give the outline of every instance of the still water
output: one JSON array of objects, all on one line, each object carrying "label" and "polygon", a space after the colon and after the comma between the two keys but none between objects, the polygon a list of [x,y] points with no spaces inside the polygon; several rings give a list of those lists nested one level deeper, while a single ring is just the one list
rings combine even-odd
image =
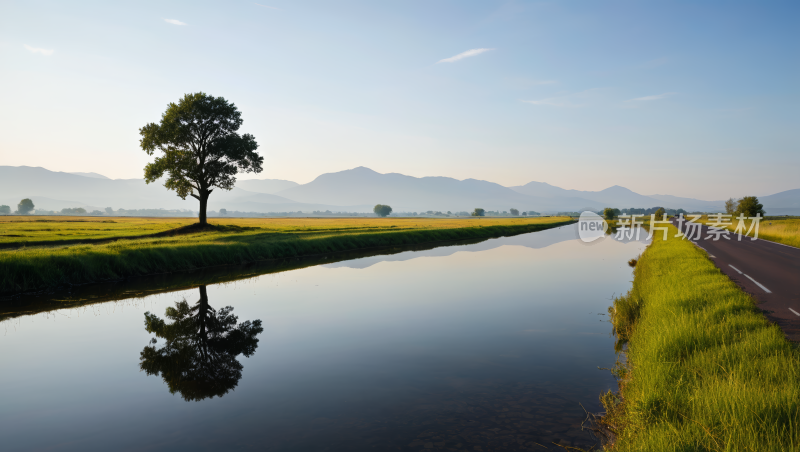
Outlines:
[{"label": "still water", "polygon": [[644,251],[644,241],[625,243],[606,238],[588,245],[577,240],[575,224],[550,230],[470,244],[373,256],[252,277],[244,280],[17,317],[0,323],[0,450],[266,450],[270,451],[453,450],[487,451],[559,449],[553,443],[589,448],[596,442],[590,433],[580,430],[586,412],[601,412],[597,395],[616,386],[608,370],[616,360],[606,312],[613,295],[628,291],[633,276],[626,262]]}]

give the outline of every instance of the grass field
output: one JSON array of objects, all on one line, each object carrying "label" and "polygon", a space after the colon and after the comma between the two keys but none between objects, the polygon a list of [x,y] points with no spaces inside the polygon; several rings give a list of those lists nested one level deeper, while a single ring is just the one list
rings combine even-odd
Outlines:
[{"label": "grass field", "polygon": [[800,451],[800,354],[797,347],[787,341],[778,326],[769,324],[752,299],[716,267],[702,250],[687,241],[670,237],[667,241],[655,240],[642,255],[635,268],[633,288],[627,295],[617,299],[609,311],[620,344],[627,343],[626,363],[617,368],[621,392],[605,394],[601,399],[608,410],[603,422],[617,438],[606,449],[624,451]]},{"label": "grass field", "polygon": [[171,235],[171,231],[190,224],[190,219],[97,218],[75,217],[7,217],[0,220],[0,294],[5,295],[31,291],[48,290],[63,286],[123,279],[131,277],[197,269],[220,265],[232,265],[274,259],[290,258],[366,249],[468,239],[489,238],[535,231],[574,222],[571,218],[437,219],[393,218],[353,218],[331,219],[305,218],[277,219],[216,219],[209,221],[214,227],[204,231]]},{"label": "grass field", "polygon": [[[765,219],[760,221],[758,238],[800,248],[800,219],[781,219],[777,220],[769,219]],[[733,220],[734,226],[727,228],[735,231],[737,220]],[[751,221],[746,220],[745,224],[748,230],[751,226]],[[708,219],[705,215],[701,221],[708,224]],[[747,235],[753,236],[752,233]]]},{"label": "grass field", "polygon": [[[800,219],[765,219],[760,222],[758,238],[800,248]],[[618,224],[618,220],[608,221],[611,231],[615,231]],[[651,217],[647,216],[637,220],[642,221],[645,225],[649,225]],[[699,221],[700,223],[709,224],[708,216],[703,215]],[[733,220],[734,226],[727,228],[733,232],[736,227],[736,220]],[[744,222],[748,230],[752,224],[750,220]],[[750,236],[754,235],[751,232]]]}]

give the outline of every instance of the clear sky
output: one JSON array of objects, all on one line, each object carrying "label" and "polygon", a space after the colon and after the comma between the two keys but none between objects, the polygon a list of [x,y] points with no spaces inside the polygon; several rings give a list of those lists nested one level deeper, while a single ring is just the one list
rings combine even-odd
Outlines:
[{"label": "clear sky", "polygon": [[321,174],[365,165],[380,172],[490,180],[509,186],[536,180],[565,188],[596,190],[619,184],[643,194],[669,194],[707,199],[769,194],[800,187],[800,95],[800,2],[624,1],[258,1],[112,2],[0,1],[0,165],[42,166],[55,171],[93,171],[115,178],[140,178],[148,157],[139,147],[138,128],[159,119],[167,104],[190,92],[201,91],[233,101],[243,113],[243,131],[254,134],[265,157],[265,170],[259,177],[307,182]]}]

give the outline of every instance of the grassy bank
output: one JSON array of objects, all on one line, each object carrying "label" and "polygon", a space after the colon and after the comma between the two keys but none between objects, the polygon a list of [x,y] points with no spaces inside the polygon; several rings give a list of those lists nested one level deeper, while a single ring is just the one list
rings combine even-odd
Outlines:
[{"label": "grassy bank", "polygon": [[[224,265],[234,265],[267,260],[330,254],[339,252],[469,239],[497,237],[541,230],[573,222],[570,218],[468,219],[248,219],[212,220],[213,229],[186,234],[168,235],[171,227],[185,225],[181,219],[98,219],[94,221],[71,219],[47,223],[33,216],[29,221],[0,224],[0,233],[7,236],[21,235],[23,231],[33,234],[37,223],[46,224],[48,231],[38,231],[35,237],[6,237],[18,240],[5,242],[6,249],[0,250],[0,295],[55,289],[61,286],[91,283]],[[126,238],[104,243],[87,243],[64,245],[65,241],[111,240],[121,236]],[[103,225],[118,225],[112,235]],[[142,226],[146,232],[137,238],[131,238]],[[166,235],[153,237],[153,233]]]},{"label": "grassy bank", "polygon": [[627,295],[616,300],[610,312],[620,343],[627,343],[626,364],[620,368],[620,393],[602,396],[607,412],[604,422],[616,437],[608,450],[633,451],[785,451],[800,449],[800,354],[797,347],[787,341],[779,328],[768,323],[750,296],[744,293],[707,258],[705,252],[686,241],[673,238],[674,227],[668,241],[654,240],[635,266],[633,288]]}]

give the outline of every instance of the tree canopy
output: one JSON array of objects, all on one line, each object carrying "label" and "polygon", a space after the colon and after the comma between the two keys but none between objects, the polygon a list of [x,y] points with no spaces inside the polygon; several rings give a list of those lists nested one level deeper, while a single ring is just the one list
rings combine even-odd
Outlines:
[{"label": "tree canopy", "polygon": [[656,220],[663,220],[663,218],[666,213],[665,209],[663,207],[659,207],[654,214]]},{"label": "tree canopy", "polygon": [[518,209],[512,208],[509,211],[512,216],[518,216],[519,214],[519,213]]},{"label": "tree canopy", "polygon": [[0,205],[0,215],[8,215],[11,213],[11,209],[10,206],[4,205]]},{"label": "tree canopy", "polygon": [[157,339],[153,338],[140,354],[140,368],[150,375],[161,375],[172,394],[178,392],[187,401],[198,401],[206,398],[221,397],[237,386],[242,374],[243,367],[236,358],[240,353],[248,357],[255,353],[258,342],[257,335],[263,331],[260,320],[247,321],[237,325],[238,318],[232,314],[233,308],[229,306],[216,311],[208,303],[206,286],[200,286],[200,300],[192,307],[184,300],[166,309],[166,317],[172,321],[171,325],[150,312],[145,313],[145,326],[147,331],[166,341],[161,348],[156,348]]},{"label": "tree canopy", "polygon": [[18,205],[18,209],[17,209],[20,214],[28,214],[32,211],[33,211],[35,207],[34,204],[31,199],[25,198],[27,199],[22,199]]},{"label": "tree canopy", "polygon": [[603,209],[603,215],[604,219],[609,220],[613,220],[614,218],[617,214],[617,209],[616,209],[608,207]]},{"label": "tree canopy", "polygon": [[756,217],[759,213],[762,217],[765,215],[765,211],[762,204],[761,204],[756,196],[748,196],[741,198],[738,202],[735,214],[742,214],[747,217]]},{"label": "tree canopy", "polygon": [[384,217],[388,216],[392,211],[391,207],[387,205],[378,204],[374,207],[373,212],[377,215]]},{"label": "tree canopy", "polygon": [[485,210],[482,208],[475,208],[473,212],[472,211],[471,216],[481,216],[479,217],[485,216]]},{"label": "tree canopy", "polygon": [[208,197],[215,187],[225,190],[232,190],[236,181],[236,174],[240,172],[261,173],[264,158],[256,152],[258,145],[251,134],[239,135],[237,132],[243,121],[236,106],[221,97],[214,97],[200,92],[186,95],[177,103],[170,103],[158,124],[152,123],[146,125],[139,130],[141,137],[140,146],[151,157],[157,150],[163,154],[145,166],[145,182],[151,183],[167,175],[164,185],[167,189],[176,191],[177,195],[183,199],[190,195],[200,202],[199,222],[204,225],[207,221],[206,211]]}]

